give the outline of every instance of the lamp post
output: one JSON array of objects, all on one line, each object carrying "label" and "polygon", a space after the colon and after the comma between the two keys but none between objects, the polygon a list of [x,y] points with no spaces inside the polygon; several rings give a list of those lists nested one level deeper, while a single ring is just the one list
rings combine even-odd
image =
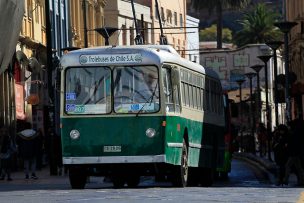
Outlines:
[{"label": "lamp post", "polygon": [[274,23],[274,26],[278,27],[284,34],[284,44],[285,62],[285,93],[286,111],[286,115],[285,113],[287,123],[290,121],[291,117],[291,113],[289,93],[290,89],[289,78],[289,57],[288,38],[288,34],[293,27],[297,25],[297,23],[295,22],[284,21],[282,22]]},{"label": "lamp post", "polygon": [[274,64],[274,86],[275,98],[274,96],[275,104],[275,123],[277,127],[279,125],[278,110],[278,93],[277,76],[277,57],[276,50],[284,43],[280,41],[268,41],[270,42],[266,42],[266,46],[267,45],[273,50]]},{"label": "lamp post", "polygon": [[245,76],[249,79],[250,83],[250,115],[252,115],[252,119],[249,120],[251,120],[250,124],[251,122],[251,130],[252,146],[253,154],[255,154],[255,139],[254,135],[255,127],[255,114],[253,112],[253,107],[252,94],[253,96],[252,91],[252,78],[256,76],[258,74],[254,73],[250,72],[251,73],[246,73]]},{"label": "lamp post", "polygon": [[260,80],[259,73],[260,71],[263,67],[263,65],[256,65],[249,67],[251,68],[256,72],[257,76],[257,89],[256,87],[258,97],[257,99],[257,103],[258,121],[260,124],[261,120],[261,102],[260,87]]},{"label": "lamp post", "polygon": [[242,79],[239,79],[235,81],[238,83],[239,87],[240,104],[239,110],[240,124],[240,130],[241,136],[240,134],[241,141],[240,146],[240,150],[242,153],[243,147],[243,136],[242,121],[242,87],[241,89],[242,83],[246,80]]},{"label": "lamp post", "polygon": [[103,27],[101,28],[95,28],[94,31],[98,32],[105,40],[105,46],[109,45],[109,39],[114,33],[115,32],[119,29],[118,28],[110,27]]},{"label": "lamp post", "polygon": [[271,160],[272,160],[270,150],[270,127],[271,129],[270,122],[270,111],[269,107],[268,92],[268,70],[267,63],[272,56],[270,55],[262,55],[257,57],[264,62],[265,66],[265,87],[266,105],[266,119],[267,131],[268,149],[268,159]]}]

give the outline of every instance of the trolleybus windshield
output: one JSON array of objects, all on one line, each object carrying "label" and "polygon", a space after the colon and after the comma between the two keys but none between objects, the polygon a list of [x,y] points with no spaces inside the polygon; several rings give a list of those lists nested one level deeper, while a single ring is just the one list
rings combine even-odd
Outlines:
[{"label": "trolleybus windshield", "polygon": [[111,72],[110,68],[104,67],[81,67],[77,68],[73,67],[67,69],[65,77],[65,112],[68,114],[105,114],[111,112]]},{"label": "trolleybus windshield", "polygon": [[136,113],[140,112],[145,113],[150,113],[159,111],[159,96],[158,71],[157,67],[151,66],[125,66],[123,67],[115,67],[113,72],[114,94],[114,111],[117,113]]}]

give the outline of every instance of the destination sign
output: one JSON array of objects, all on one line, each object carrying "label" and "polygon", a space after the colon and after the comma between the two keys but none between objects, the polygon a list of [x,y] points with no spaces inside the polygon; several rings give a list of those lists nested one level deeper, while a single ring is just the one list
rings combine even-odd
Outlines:
[{"label": "destination sign", "polygon": [[105,63],[109,64],[126,63],[141,63],[143,58],[141,54],[137,53],[133,54],[117,54],[99,55],[81,55],[79,59],[80,64],[101,64]]}]

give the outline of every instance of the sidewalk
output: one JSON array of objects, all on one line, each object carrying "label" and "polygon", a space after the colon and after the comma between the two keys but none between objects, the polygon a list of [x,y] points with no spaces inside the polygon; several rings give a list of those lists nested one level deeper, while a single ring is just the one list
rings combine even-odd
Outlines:
[{"label": "sidewalk", "polygon": [[40,170],[35,171],[38,178],[37,180],[31,179],[25,179],[25,175],[23,171],[21,170],[13,172],[11,174],[12,181],[2,180],[0,180],[0,192],[3,191],[22,190],[26,189],[27,190],[48,189],[66,189],[70,188],[69,182],[68,175],[56,176],[50,175],[50,172],[49,167],[45,167]]},{"label": "sidewalk", "polygon": [[[269,160],[267,155],[261,158],[257,152],[256,155],[255,155],[251,153],[240,152],[242,153],[235,152],[233,155],[234,158],[243,160],[259,168],[265,172],[266,172],[267,175],[269,180],[272,184],[275,184],[277,179],[276,179],[278,168],[275,162]],[[289,178],[289,182],[288,186],[293,187],[297,186],[297,178],[295,174],[293,173],[292,173]],[[274,160],[274,156],[272,152],[271,155],[271,159]]]}]

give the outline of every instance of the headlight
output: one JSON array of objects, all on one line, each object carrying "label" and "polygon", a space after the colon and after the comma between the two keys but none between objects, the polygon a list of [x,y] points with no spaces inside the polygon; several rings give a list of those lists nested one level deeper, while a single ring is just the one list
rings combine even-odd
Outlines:
[{"label": "headlight", "polygon": [[79,138],[80,136],[80,134],[78,130],[72,130],[70,133],[71,140],[72,138],[74,140]]},{"label": "headlight", "polygon": [[155,129],[151,128],[148,128],[146,131],[146,136],[150,138],[153,138],[156,134],[156,133]]}]

